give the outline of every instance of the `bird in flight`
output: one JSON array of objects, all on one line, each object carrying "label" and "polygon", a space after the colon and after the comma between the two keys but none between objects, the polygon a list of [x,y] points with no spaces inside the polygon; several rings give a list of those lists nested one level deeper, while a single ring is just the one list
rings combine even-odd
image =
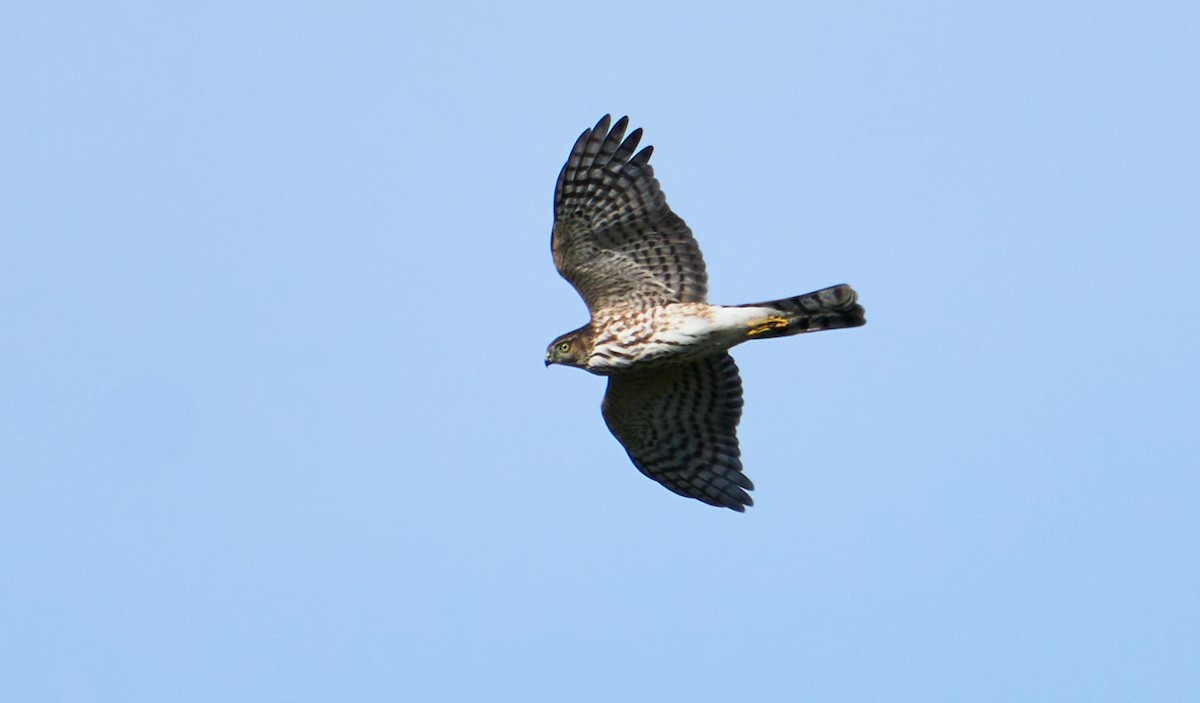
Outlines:
[{"label": "bird in flight", "polygon": [[636,151],[642,135],[640,127],[625,135],[628,118],[612,123],[608,114],[580,135],[557,179],[551,249],[557,270],[581,295],[590,313],[590,322],[555,339],[546,350],[545,363],[577,367],[609,379],[601,415],[640,472],[680,495],[740,512],[752,504],[752,482],[743,473],[736,431],[743,405],[739,370],[727,350],[745,341],[865,325],[864,313],[851,286],[842,284],[791,298],[744,305],[722,306],[707,304],[707,274],[699,246],[685,222],[671,210],[649,163],[653,146]]}]

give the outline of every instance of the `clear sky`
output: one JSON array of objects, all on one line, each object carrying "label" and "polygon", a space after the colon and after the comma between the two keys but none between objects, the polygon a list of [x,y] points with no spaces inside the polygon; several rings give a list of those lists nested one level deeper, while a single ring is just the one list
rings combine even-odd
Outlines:
[{"label": "clear sky", "polygon": [[[1200,4],[1139,2],[540,3],[4,3],[0,10],[0,686],[11,701],[1194,700],[1200,693],[1200,82]],[[541,363],[547,342],[586,320],[584,305],[554,271],[549,254],[552,184],[577,135],[608,111],[644,128],[669,203],[693,228],[707,256],[713,302],[746,303],[848,282],[861,293],[867,327],[745,345],[736,350],[747,393],[740,438],[757,505],[743,515],[679,498],[638,474],[599,417],[603,379]]]}]

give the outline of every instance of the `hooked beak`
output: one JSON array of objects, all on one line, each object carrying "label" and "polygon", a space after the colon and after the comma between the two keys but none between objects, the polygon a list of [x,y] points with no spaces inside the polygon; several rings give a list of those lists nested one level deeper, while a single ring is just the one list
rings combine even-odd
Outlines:
[{"label": "hooked beak", "polygon": [[549,357],[548,356],[545,360],[545,367],[547,367],[547,368],[553,363]]}]

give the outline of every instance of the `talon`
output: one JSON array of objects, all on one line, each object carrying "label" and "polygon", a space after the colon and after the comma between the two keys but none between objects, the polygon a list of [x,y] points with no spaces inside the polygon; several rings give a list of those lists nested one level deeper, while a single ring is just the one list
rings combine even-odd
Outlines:
[{"label": "talon", "polygon": [[754,336],[768,332],[784,328],[787,326],[788,322],[785,318],[779,317],[769,317],[763,322],[751,328],[748,332],[748,336]]}]

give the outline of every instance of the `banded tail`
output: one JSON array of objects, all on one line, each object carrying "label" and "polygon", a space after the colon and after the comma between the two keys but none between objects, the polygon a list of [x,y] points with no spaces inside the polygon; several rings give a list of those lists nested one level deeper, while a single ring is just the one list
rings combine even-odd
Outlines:
[{"label": "banded tail", "polygon": [[856,302],[857,294],[849,285],[841,284],[810,293],[785,299],[738,306],[736,307],[757,307],[773,309],[779,313],[778,317],[750,330],[749,336],[754,339],[780,337],[815,331],[862,326],[866,323],[864,309]]}]

